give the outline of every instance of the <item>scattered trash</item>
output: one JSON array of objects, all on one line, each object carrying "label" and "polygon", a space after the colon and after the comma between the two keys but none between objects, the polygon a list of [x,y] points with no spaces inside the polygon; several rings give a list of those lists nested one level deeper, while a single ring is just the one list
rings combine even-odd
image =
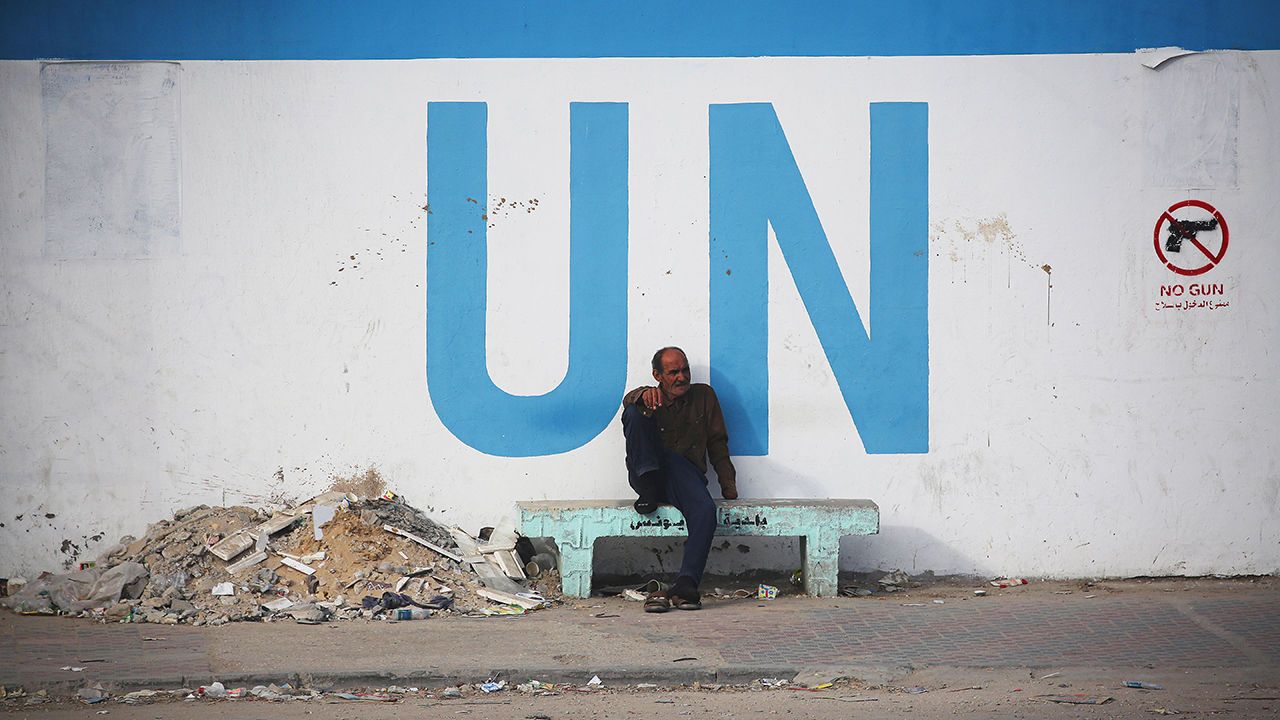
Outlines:
[{"label": "scattered trash", "polygon": [[758,586],[756,595],[757,599],[776,599],[778,595],[778,588],[774,586],[765,584],[759,584]]},{"label": "scattered trash", "polygon": [[1152,712],[1161,715],[1176,715],[1181,714],[1180,711],[1164,708],[1156,707],[1154,708],[1147,708],[1147,712]]},{"label": "scattered trash", "polygon": [[646,594],[633,589],[625,589],[622,594],[625,599],[632,601],[643,602],[646,598]]},{"label": "scattered trash", "polygon": [[602,685],[602,682],[598,675],[594,675],[591,679],[587,684],[589,686],[598,686]]},{"label": "scattered trash", "polygon": [[686,657],[682,657],[673,659],[672,662],[676,662],[693,661],[699,659],[691,656]]},{"label": "scattered trash", "polygon": [[604,619],[605,618],[617,618],[622,616],[618,615],[619,614],[601,612],[593,614],[592,617]]},{"label": "scattered trash", "polygon": [[109,698],[109,693],[100,687],[82,687],[77,692],[77,697],[83,702],[87,704],[96,704],[104,701]]},{"label": "scattered trash", "polygon": [[935,604],[940,605],[945,604],[945,601],[940,599],[936,599],[932,601],[934,605]]},{"label": "scattered trash", "polygon": [[990,581],[991,586],[999,588],[1006,588],[1024,585],[1026,585],[1030,582],[1024,578],[1014,578],[1010,579],[999,579]]},{"label": "scattered trash", "polygon": [[988,594],[986,590],[978,589],[973,591],[973,595],[980,597],[986,596]]},{"label": "scattered trash", "polygon": [[526,614],[528,611],[521,607],[506,605],[497,605],[484,608],[478,611],[480,615],[491,616],[517,616]]},{"label": "scattered trash", "polygon": [[908,694],[922,694],[928,692],[928,690],[921,686],[914,686],[910,687],[904,688],[904,692]]},{"label": "scattered trash", "polygon": [[1154,690],[1161,690],[1165,689],[1162,685],[1140,681],[1128,680],[1123,682],[1123,686],[1127,688]]},{"label": "scattered trash", "polygon": [[486,694],[501,691],[506,687],[506,680],[501,680],[496,682],[486,682],[480,685],[480,689]]},{"label": "scattered trash", "polygon": [[235,588],[233,583],[229,582],[224,582],[216,585],[211,589],[211,594],[215,596],[235,596]]},{"label": "scattered trash", "polygon": [[958,692],[974,690],[979,690],[983,689],[983,686],[965,686],[967,687],[956,688],[948,690],[948,692]]},{"label": "scattered trash", "polygon": [[926,607],[925,603],[901,603],[900,605],[904,607]]},{"label": "scattered trash", "polygon": [[909,583],[909,579],[906,573],[900,569],[895,569],[878,580],[878,583],[884,592],[895,592],[907,587]]},{"label": "scattered trash", "polygon": [[384,693],[361,693],[339,692],[332,695],[341,699],[352,701],[393,702],[399,701],[395,696]]},{"label": "scattered trash", "polygon": [[1041,679],[1048,679],[1060,676],[1061,672],[1056,670],[1055,672],[1044,675],[1039,678]]},{"label": "scattered trash", "polygon": [[1101,705],[1113,700],[1113,698],[1104,696],[1090,696],[1082,694],[1075,694],[1071,695],[1042,695],[1035,698],[1048,702],[1067,704],[1092,705]]},{"label": "scattered trash", "polygon": [[879,698],[864,696],[818,696],[813,699],[824,700],[829,700],[845,702],[861,702],[878,701]]},{"label": "scattered trash", "polygon": [[431,609],[412,607],[414,608],[399,608],[389,613],[386,617],[387,620],[401,621],[427,619],[433,614]]},{"label": "scattered trash", "polygon": [[440,698],[453,699],[462,697],[461,690],[457,687],[446,687],[440,694]]},{"label": "scattered trash", "polygon": [[217,699],[225,697],[227,692],[223,684],[216,681],[207,686],[202,686],[197,689],[196,695],[202,697],[208,697]]},{"label": "scattered trash", "polygon": [[82,667],[64,666],[59,669],[64,671],[77,672],[81,672],[86,668]]},{"label": "scattered trash", "polygon": [[151,690],[141,690],[128,693],[120,698],[123,703],[130,704],[137,704],[154,699],[163,694],[159,691]]}]

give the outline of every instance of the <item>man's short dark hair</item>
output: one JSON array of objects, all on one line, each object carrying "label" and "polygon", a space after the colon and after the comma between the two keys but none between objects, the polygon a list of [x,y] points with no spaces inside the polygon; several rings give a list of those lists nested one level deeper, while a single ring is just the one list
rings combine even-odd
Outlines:
[{"label": "man's short dark hair", "polygon": [[687,359],[687,356],[682,349],[676,346],[668,346],[660,349],[653,355],[651,363],[653,371],[660,373],[662,372],[662,358],[665,353],[669,351],[676,351],[678,352]]}]

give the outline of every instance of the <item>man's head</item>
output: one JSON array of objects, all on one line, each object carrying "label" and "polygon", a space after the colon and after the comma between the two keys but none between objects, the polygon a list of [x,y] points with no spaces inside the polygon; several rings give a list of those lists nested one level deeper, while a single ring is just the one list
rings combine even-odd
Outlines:
[{"label": "man's head", "polygon": [[674,399],[682,396],[688,391],[690,384],[690,368],[685,354],[679,347],[664,347],[655,353],[652,360],[653,375],[665,395]]}]

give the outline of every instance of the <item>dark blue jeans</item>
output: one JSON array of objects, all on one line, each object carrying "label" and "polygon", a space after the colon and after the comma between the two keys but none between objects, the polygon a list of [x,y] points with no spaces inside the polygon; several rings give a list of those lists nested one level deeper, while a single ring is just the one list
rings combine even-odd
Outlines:
[{"label": "dark blue jeans", "polygon": [[[656,502],[667,503],[677,508],[685,518],[688,535],[679,574],[692,580],[695,585],[700,584],[713,538],[716,524],[716,506],[708,490],[705,474],[686,458],[664,447],[655,418],[644,415],[639,405],[629,405],[622,412],[622,421],[626,445],[626,463],[629,473],[629,483],[636,492]],[[640,475],[654,470],[661,470],[662,482],[647,493],[642,492]]]}]

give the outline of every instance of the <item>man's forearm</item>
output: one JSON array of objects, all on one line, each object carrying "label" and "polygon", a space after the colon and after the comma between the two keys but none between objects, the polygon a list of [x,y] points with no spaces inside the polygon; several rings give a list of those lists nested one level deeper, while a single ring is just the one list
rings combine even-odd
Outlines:
[{"label": "man's forearm", "polygon": [[630,391],[623,396],[622,405],[624,407],[638,403],[642,393],[650,388],[647,386],[641,386]]}]

